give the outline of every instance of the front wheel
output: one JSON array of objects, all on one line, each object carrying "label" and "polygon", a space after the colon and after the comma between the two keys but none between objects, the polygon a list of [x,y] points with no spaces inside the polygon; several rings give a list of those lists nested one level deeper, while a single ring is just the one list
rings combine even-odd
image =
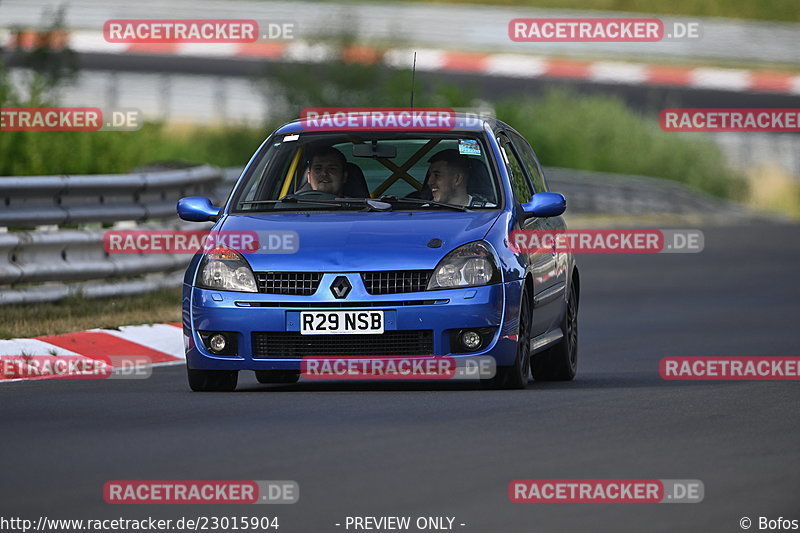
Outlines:
[{"label": "front wheel", "polygon": [[482,384],[485,388],[498,389],[524,389],[528,383],[530,359],[531,304],[528,292],[524,290],[520,308],[516,358],[513,365],[509,367],[498,366],[494,378],[482,380]]},{"label": "front wheel", "polygon": [[531,371],[535,380],[542,381],[570,381],[575,377],[577,370],[578,336],[578,302],[574,287],[571,286],[565,314],[562,320],[561,327],[564,336],[558,344],[532,357],[531,362]]},{"label": "front wheel", "polygon": [[191,390],[197,392],[227,392],[234,391],[237,385],[238,379],[238,371],[216,370],[204,370],[192,369],[187,367],[188,380]]}]

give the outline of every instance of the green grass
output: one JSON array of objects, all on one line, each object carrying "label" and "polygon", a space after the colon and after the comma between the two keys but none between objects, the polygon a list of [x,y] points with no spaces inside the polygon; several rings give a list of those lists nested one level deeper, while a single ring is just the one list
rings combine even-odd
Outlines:
[{"label": "green grass", "polygon": [[[725,17],[745,19],[800,22],[800,2],[796,0],[671,0],[667,2],[652,0],[432,0],[436,3],[457,3],[561,9],[596,10],[620,11],[672,15],[708,17]],[[431,0],[416,0],[430,4]]]},{"label": "green grass", "polygon": [[51,303],[0,306],[0,339],[17,338],[27,338],[36,336],[57,334],[96,328],[112,328],[127,325],[176,322],[181,322],[181,289],[169,289],[141,295],[95,299],[88,299],[75,297]]},{"label": "green grass", "polygon": [[198,127],[178,129],[168,128],[159,124],[147,123],[140,130],[128,132],[103,131],[94,132],[4,132],[0,137],[0,153],[6,155],[0,158],[0,175],[10,176],[64,174],[126,173],[139,166],[158,161],[177,161],[200,164],[207,163],[223,166],[241,165],[247,161],[266,135],[264,130],[242,127],[213,128],[209,127]]}]

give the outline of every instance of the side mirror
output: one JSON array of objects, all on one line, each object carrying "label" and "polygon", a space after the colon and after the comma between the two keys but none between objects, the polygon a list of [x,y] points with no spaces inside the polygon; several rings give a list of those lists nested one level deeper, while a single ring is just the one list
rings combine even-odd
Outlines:
[{"label": "side mirror", "polygon": [[177,213],[180,218],[187,221],[202,222],[217,219],[221,210],[219,207],[215,207],[207,197],[187,197],[179,200],[177,204]]},{"label": "side mirror", "polygon": [[566,208],[566,199],[562,194],[551,192],[541,192],[533,195],[529,202],[522,204],[522,209],[527,217],[553,217],[558,216],[564,213]]}]

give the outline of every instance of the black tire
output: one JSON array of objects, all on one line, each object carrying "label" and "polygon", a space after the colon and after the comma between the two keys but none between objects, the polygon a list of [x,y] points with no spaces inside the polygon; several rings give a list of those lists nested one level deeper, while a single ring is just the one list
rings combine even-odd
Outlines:
[{"label": "black tire", "polygon": [[295,383],[299,380],[300,372],[277,370],[264,370],[262,371],[255,371],[255,375],[258,382],[262,384],[288,384]]},{"label": "black tire", "polygon": [[230,392],[235,390],[238,382],[238,371],[214,370],[202,370],[192,369],[187,367],[188,380],[191,390],[197,392]]},{"label": "black tire", "polygon": [[564,336],[558,344],[547,349],[531,358],[531,372],[536,381],[570,381],[575,377],[577,370],[578,344],[578,301],[574,286],[571,286],[569,294],[566,311],[562,320],[561,327]]},{"label": "black tire", "polygon": [[492,389],[523,389],[527,387],[528,382],[530,359],[530,334],[532,322],[532,310],[530,297],[526,289],[521,300],[517,346],[517,351],[514,366],[498,366],[494,378],[482,380],[482,387]]}]

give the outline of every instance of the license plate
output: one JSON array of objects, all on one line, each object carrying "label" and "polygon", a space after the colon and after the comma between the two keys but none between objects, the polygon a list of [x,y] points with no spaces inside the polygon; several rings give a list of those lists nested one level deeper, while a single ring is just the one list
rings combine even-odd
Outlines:
[{"label": "license plate", "polygon": [[300,331],[302,335],[327,334],[380,334],[384,332],[384,311],[305,311],[300,313]]}]

